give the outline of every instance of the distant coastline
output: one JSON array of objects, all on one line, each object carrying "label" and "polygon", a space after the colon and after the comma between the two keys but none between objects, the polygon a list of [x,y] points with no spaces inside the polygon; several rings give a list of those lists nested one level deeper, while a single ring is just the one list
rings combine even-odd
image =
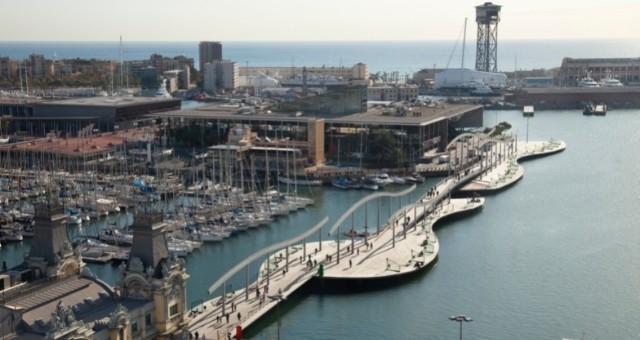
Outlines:
[{"label": "distant coastline", "polygon": [[[237,41],[223,42],[223,58],[238,62],[242,66],[344,66],[348,67],[360,62],[368,64],[370,72],[398,72],[402,74],[412,74],[424,68],[461,67],[461,41],[454,52],[455,40],[431,40],[427,41],[293,41],[265,41],[253,42]],[[634,58],[640,56],[640,39],[595,40],[499,40],[498,49],[498,69],[503,72],[512,72],[515,68],[519,70],[546,69],[559,67],[564,57],[581,58]],[[85,59],[120,60],[119,42],[36,42],[0,41],[0,57],[8,57],[14,59],[23,59],[34,53],[43,54],[49,59]],[[170,56],[184,55],[193,58],[198,65],[198,41],[162,42],[141,42],[127,41],[125,36],[122,56],[123,60],[146,60],[154,53]],[[464,66],[472,68],[475,62],[475,41],[467,41]]]}]

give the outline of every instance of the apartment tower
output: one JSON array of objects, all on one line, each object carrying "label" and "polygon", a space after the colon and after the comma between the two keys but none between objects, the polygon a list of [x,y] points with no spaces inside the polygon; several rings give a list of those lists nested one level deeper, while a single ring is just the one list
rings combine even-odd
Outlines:
[{"label": "apartment tower", "polygon": [[202,72],[204,71],[204,65],[207,63],[211,63],[217,61],[222,60],[222,45],[220,42],[202,41],[199,45],[199,71]]}]

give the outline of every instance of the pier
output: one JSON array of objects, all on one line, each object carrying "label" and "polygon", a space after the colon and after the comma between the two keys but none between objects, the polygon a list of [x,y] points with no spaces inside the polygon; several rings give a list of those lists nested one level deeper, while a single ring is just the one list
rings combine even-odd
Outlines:
[{"label": "pier", "polygon": [[[455,214],[475,211],[483,206],[485,199],[476,195],[466,198],[451,198],[451,193],[458,190],[476,193],[494,192],[510,186],[523,177],[524,171],[517,161],[560,152],[567,147],[563,141],[530,142],[500,141],[492,140],[483,155],[474,162],[462,162],[466,167],[460,168],[450,165],[451,175],[437,184],[429,192],[418,195],[418,199],[401,206],[378,230],[365,230],[361,237],[340,240],[340,226],[357,209],[383,196],[400,197],[411,193],[415,186],[398,193],[376,193],[365,197],[355,204],[334,224],[329,233],[329,239],[323,240],[321,230],[327,218],[301,235],[261,250],[237,265],[209,288],[209,294],[221,294],[191,309],[189,328],[192,333],[210,338],[241,337],[242,331],[286,300],[286,297],[309,282],[316,282],[326,286],[348,282],[358,284],[391,278],[401,279],[429,267],[436,261],[440,245],[432,227],[435,223],[445,217]],[[244,268],[246,272],[246,287],[227,292],[225,282]],[[249,283],[249,263],[265,256],[267,260],[260,264],[256,281]],[[308,241],[310,237],[317,233],[318,241]],[[486,142],[475,140],[479,148]],[[474,137],[468,141],[474,143]]]}]

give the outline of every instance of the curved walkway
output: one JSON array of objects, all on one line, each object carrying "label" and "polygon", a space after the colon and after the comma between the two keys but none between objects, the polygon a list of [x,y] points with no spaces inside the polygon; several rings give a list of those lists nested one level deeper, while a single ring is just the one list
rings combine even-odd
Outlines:
[{"label": "curved walkway", "polygon": [[486,170],[478,177],[469,183],[460,188],[460,192],[489,192],[502,190],[520,180],[524,175],[524,168],[517,162],[526,159],[560,152],[566,149],[566,142],[553,140],[538,142],[518,142],[516,148],[516,152],[504,161],[500,162],[495,166]]},{"label": "curved walkway", "polygon": [[[337,241],[330,240],[291,245],[320,230],[326,222],[326,218],[310,230],[294,238],[263,249],[234,267],[231,272],[218,279],[209,289],[210,294],[220,287],[233,275],[261,256],[272,254],[260,266],[257,281],[238,291],[223,294],[203,304],[201,308],[193,310],[189,325],[190,331],[212,338],[235,336],[235,327],[245,328],[274,308],[290,294],[319,273],[322,266],[323,277],[329,279],[372,279],[403,275],[419,270],[436,259],[439,251],[439,244],[432,228],[434,223],[443,217],[453,214],[478,209],[485,203],[483,198],[450,199],[450,192],[461,188],[474,187],[473,191],[494,190],[508,186],[522,177],[523,171],[517,160],[562,151],[566,146],[563,142],[553,141],[518,143],[514,155],[506,159],[492,150],[485,153],[494,155],[477,162],[441,181],[418,200],[399,209],[378,232],[364,238]],[[362,199],[340,219],[340,224],[358,207],[383,194],[377,192]],[[492,176],[499,178],[494,186],[483,184]],[[340,228],[337,222],[331,229],[330,235]]]}]

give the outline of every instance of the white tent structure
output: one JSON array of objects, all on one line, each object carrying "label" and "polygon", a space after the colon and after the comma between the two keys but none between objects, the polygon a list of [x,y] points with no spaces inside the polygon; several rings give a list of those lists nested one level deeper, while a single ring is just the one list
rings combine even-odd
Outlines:
[{"label": "white tent structure", "polygon": [[437,90],[457,89],[462,90],[469,90],[483,86],[493,89],[501,89],[506,87],[507,79],[506,75],[502,73],[484,72],[461,68],[459,69],[447,69],[441,72],[435,74],[434,83],[434,88]]}]

